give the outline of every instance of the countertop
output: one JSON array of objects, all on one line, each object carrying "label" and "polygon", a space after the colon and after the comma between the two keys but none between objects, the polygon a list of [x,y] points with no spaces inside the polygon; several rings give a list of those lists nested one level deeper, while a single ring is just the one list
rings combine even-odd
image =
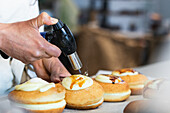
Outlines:
[{"label": "countertop", "polygon": [[[69,109],[65,108],[63,112],[64,113],[87,113],[85,112],[92,113],[123,113],[123,110],[128,103],[134,100],[138,100],[143,99],[142,95],[132,95],[134,96],[130,96],[126,101],[120,102],[104,102],[102,105],[95,109],[87,110],[79,110]],[[169,69],[170,65],[170,61],[168,60],[169,61],[165,61],[148,65],[136,68],[133,68],[145,75],[150,79],[162,78],[166,78],[168,79],[170,78]],[[22,111],[12,108],[9,102],[9,101],[6,96],[0,98],[0,113],[23,113]],[[101,70],[99,70],[97,74],[104,73],[111,73],[111,71]]]}]

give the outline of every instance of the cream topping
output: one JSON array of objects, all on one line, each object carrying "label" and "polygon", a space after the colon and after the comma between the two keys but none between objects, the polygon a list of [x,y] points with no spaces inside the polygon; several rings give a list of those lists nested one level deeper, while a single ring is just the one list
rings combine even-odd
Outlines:
[{"label": "cream topping", "polygon": [[104,93],[104,96],[125,96],[129,94],[131,94],[131,90],[126,91],[128,92],[118,93]]},{"label": "cream topping", "polygon": [[62,101],[54,103],[42,104],[23,104],[12,102],[12,105],[22,108],[28,109],[31,110],[46,110],[60,108],[66,105],[66,104],[65,100],[62,100]]},{"label": "cream topping", "polygon": [[119,77],[117,77],[113,75],[104,75],[100,74],[102,75],[97,75],[95,78],[95,80],[100,82],[107,83],[120,83],[124,81]]},{"label": "cream topping", "polygon": [[112,75],[119,76],[125,76],[130,75],[130,76],[139,74],[140,73],[132,69],[123,69],[121,70],[116,70],[112,72]]},{"label": "cream topping", "polygon": [[144,88],[144,85],[142,84],[138,85],[129,85],[130,88]]},{"label": "cream topping", "polygon": [[15,86],[15,90],[28,91],[37,91],[44,92],[53,87],[55,87],[55,84],[53,83],[49,83],[44,80],[40,78],[34,78],[32,79],[31,79],[28,81],[22,84],[18,85]]},{"label": "cream topping", "polygon": [[86,106],[92,106],[97,105],[101,103],[103,103],[104,99],[103,97],[101,100],[96,103],[88,105]]},{"label": "cream topping", "polygon": [[71,90],[77,90],[84,89],[91,86],[93,84],[93,80],[89,77],[82,75],[72,75],[72,76],[64,78],[62,82],[62,84],[66,89]]}]

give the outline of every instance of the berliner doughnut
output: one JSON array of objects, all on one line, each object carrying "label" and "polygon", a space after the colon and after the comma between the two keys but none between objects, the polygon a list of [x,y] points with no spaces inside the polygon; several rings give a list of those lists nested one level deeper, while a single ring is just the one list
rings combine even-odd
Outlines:
[{"label": "berliner doughnut", "polygon": [[9,93],[8,97],[12,104],[13,105],[17,107],[22,108],[31,113],[60,113],[64,110],[66,103],[64,99],[65,97],[65,89],[60,83],[56,84],[52,83],[49,83],[39,78],[34,78],[22,84],[15,86],[15,90]]},{"label": "berliner doughnut", "polygon": [[132,69],[128,68],[124,69],[118,70],[116,70],[112,72],[112,75],[118,76],[122,78],[123,80],[129,84],[131,90],[131,94],[142,94],[142,93],[144,87],[144,83],[148,80],[147,77]]},{"label": "berliner doughnut", "polygon": [[99,106],[103,103],[103,96],[104,92],[102,87],[96,82],[94,81],[90,78],[86,76],[80,75],[72,75],[72,76],[64,78],[62,82],[62,84],[66,89],[66,93],[65,98],[67,105],[68,108],[81,109],[90,109],[95,108]]},{"label": "berliner doughnut", "polygon": [[125,82],[119,77],[112,75],[98,75],[95,77],[95,81],[96,81],[103,87],[104,91],[104,101],[121,101],[125,100],[130,96],[131,92],[131,91],[128,84]]}]

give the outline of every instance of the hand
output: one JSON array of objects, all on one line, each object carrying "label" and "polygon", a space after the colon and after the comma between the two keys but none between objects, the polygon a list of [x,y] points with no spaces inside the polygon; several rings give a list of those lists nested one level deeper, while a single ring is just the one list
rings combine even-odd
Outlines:
[{"label": "hand", "polygon": [[54,24],[58,22],[58,20],[51,17],[46,13],[42,13],[37,17],[33,19],[26,21],[14,23],[6,24],[0,24],[0,49],[8,55],[12,57],[22,61],[24,63],[30,63],[36,60],[38,60],[42,58],[49,58],[53,56],[56,57],[58,57],[61,53],[60,49],[54,45],[51,44],[42,37],[39,32],[38,28],[43,25],[46,24],[46,25],[50,25]]},{"label": "hand", "polygon": [[57,82],[62,81],[60,80],[64,77],[71,76],[71,75],[60,61],[58,58],[53,57],[51,58],[44,58],[36,61],[31,64],[34,66],[35,73],[36,71],[37,76],[47,81]]}]

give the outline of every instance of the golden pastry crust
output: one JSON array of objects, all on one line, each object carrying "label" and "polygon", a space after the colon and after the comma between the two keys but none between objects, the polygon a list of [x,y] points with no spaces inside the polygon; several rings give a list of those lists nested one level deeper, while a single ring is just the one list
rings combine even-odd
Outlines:
[{"label": "golden pastry crust", "polygon": [[62,113],[65,107],[64,105],[63,107],[55,109],[45,110],[27,110],[27,109],[25,110],[29,112],[27,113]]},{"label": "golden pastry crust", "polygon": [[[50,88],[43,92],[42,92],[39,90],[31,91],[15,90],[9,93],[8,97],[11,101],[11,104],[16,107],[22,108],[24,110],[28,111],[30,113],[61,113],[64,109],[66,105],[66,103],[64,99],[65,97],[65,88],[59,83],[54,85],[56,86],[51,88]],[[37,82],[38,78],[35,78],[35,79],[31,81],[35,81],[38,83],[39,82],[38,80]],[[33,87],[31,87],[27,86],[28,89]],[[40,82],[42,82],[41,80]],[[28,81],[27,83],[29,83]]]},{"label": "golden pastry crust", "polygon": [[109,102],[118,102],[123,101],[129,98],[129,97],[131,93],[130,92],[125,95],[120,95],[122,94],[118,95],[104,95],[104,101]]},{"label": "golden pastry crust", "polygon": [[[115,84],[109,83],[104,83],[97,81],[95,82],[98,82],[103,88],[105,93],[104,96],[104,101],[116,101],[114,102],[118,101],[122,101],[127,99],[128,97],[129,99],[130,94],[131,94],[129,86],[126,82],[116,83]],[[119,94],[119,95],[116,94],[120,93]]]},{"label": "golden pastry crust", "polygon": [[113,84],[111,83],[104,83],[96,81],[97,82],[103,87],[105,93],[121,93],[129,91],[129,85],[125,82]]},{"label": "golden pastry crust", "polygon": [[73,105],[69,105],[67,104],[68,109],[69,108],[80,109],[84,109],[84,110],[97,108],[99,106],[103,103],[103,101],[99,103],[91,106],[82,106],[84,105],[79,106]]},{"label": "golden pastry crust", "polygon": [[55,85],[57,86],[52,88],[51,88],[48,90],[44,92],[36,91],[25,91],[15,90],[9,93],[8,98],[13,101],[18,103],[29,104],[45,104],[59,101],[63,99],[65,95],[64,96],[65,92],[65,88],[59,83]]},{"label": "golden pastry crust", "polygon": [[[82,109],[88,109],[95,108],[102,104],[103,101],[100,103],[96,105],[92,105],[93,104],[98,103],[103,97],[104,92],[102,86],[97,83],[98,82],[93,81],[93,85],[87,88],[79,90],[66,90],[65,101],[66,99],[67,106],[71,108]],[[91,104],[92,106],[90,106]]]},{"label": "golden pastry crust", "polygon": [[[147,77],[141,74],[136,74],[138,75],[134,75],[130,76],[130,75],[125,76],[121,76],[121,78],[129,84],[131,90],[131,94],[135,95],[139,95],[142,94],[144,85],[144,83],[148,80]],[[138,85],[143,85],[143,87],[135,87],[135,88],[132,86],[137,86]]]},{"label": "golden pastry crust", "polygon": [[148,80],[147,77],[141,74],[136,74],[138,75],[131,75],[133,76],[129,75],[125,76],[120,76],[124,81],[130,84],[144,84],[145,81]]},{"label": "golden pastry crust", "polygon": [[[142,94],[143,90],[144,84],[148,79],[145,75],[139,73],[135,75],[131,75],[119,76],[119,77],[129,84],[131,90],[131,94],[137,95],[138,94]],[[115,72],[119,72],[123,73],[127,71],[128,72],[136,72],[132,69],[127,68],[127,69],[116,70],[112,72],[113,76]]]}]

